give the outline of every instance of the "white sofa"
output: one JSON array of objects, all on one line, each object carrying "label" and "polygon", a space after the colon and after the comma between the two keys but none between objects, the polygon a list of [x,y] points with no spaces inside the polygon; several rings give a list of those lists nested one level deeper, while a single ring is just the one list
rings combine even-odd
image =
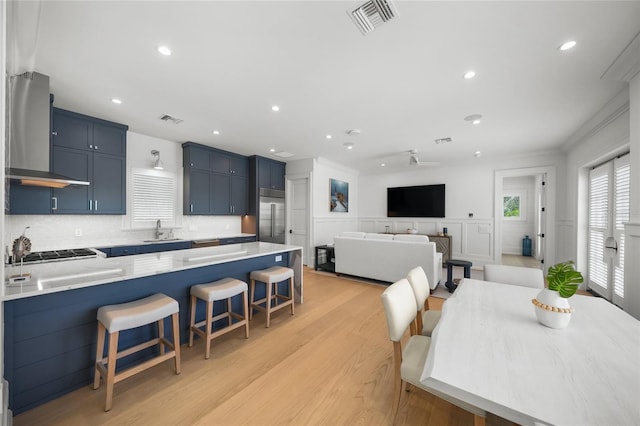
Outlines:
[{"label": "white sofa", "polygon": [[394,282],[406,277],[409,271],[419,265],[423,268],[429,280],[430,289],[435,289],[442,277],[442,254],[437,252],[435,243],[429,241],[428,237],[423,235],[394,234],[381,234],[358,232],[345,232],[338,236],[334,237],[335,255],[335,273],[340,274],[345,274],[363,277],[388,282]]}]

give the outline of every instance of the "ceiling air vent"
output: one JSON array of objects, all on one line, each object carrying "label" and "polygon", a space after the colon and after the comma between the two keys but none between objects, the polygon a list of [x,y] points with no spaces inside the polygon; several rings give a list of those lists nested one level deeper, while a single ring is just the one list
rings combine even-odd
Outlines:
[{"label": "ceiling air vent", "polygon": [[438,144],[448,143],[452,142],[452,138],[450,137],[447,137],[443,138],[435,139],[435,143]]},{"label": "ceiling air vent", "polygon": [[176,118],[168,114],[163,114],[159,117],[161,121],[170,122],[177,125],[178,124],[179,124],[184,120]]},{"label": "ceiling air vent", "polygon": [[392,19],[397,15],[397,11],[391,1],[392,0],[369,0],[355,9],[350,11],[347,11],[360,31],[364,34],[366,34],[372,31],[379,26]]}]

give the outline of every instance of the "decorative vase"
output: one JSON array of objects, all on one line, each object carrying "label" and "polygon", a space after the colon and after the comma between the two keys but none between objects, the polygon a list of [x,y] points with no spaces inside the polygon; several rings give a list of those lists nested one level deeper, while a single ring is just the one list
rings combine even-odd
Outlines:
[{"label": "decorative vase", "polygon": [[558,292],[544,288],[540,292],[532,301],[538,322],[548,327],[557,329],[566,328],[570,321],[573,310],[570,306],[567,298],[561,297]]}]

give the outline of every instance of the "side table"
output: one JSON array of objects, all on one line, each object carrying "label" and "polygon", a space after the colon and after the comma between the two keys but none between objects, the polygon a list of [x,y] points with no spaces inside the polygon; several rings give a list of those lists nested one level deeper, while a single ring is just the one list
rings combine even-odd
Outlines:
[{"label": "side table", "polygon": [[316,271],[320,269],[331,272],[335,272],[335,249],[333,245],[320,245],[315,247],[315,255],[314,268]]},{"label": "side table", "polygon": [[452,270],[453,266],[458,266],[464,268],[464,278],[471,278],[471,270],[472,262],[463,260],[451,259],[447,261],[447,281],[445,284],[450,293],[453,293],[458,286],[453,282]]}]

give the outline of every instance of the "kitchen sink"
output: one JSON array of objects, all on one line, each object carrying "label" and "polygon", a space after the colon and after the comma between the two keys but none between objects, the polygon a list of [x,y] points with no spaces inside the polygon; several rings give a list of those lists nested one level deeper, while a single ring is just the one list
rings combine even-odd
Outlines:
[{"label": "kitchen sink", "polygon": [[167,242],[176,241],[180,241],[183,239],[177,238],[167,238],[165,239],[155,239],[145,240],[142,242]]}]

